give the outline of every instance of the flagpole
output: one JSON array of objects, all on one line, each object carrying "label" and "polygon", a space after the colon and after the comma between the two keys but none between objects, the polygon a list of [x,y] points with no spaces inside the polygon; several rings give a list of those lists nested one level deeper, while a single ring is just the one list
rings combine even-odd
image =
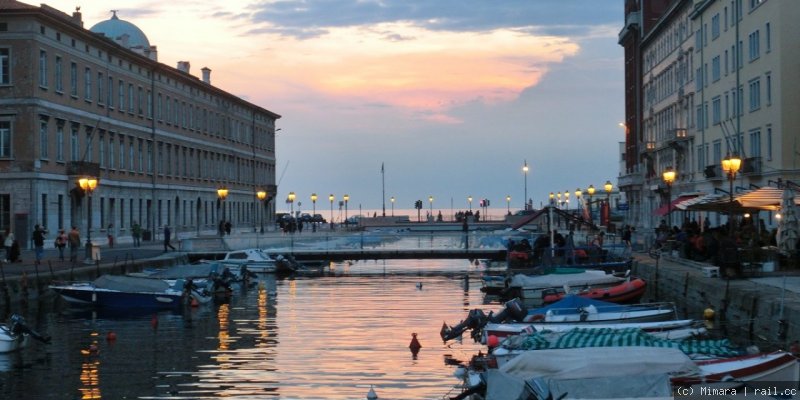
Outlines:
[{"label": "flagpole", "polygon": [[386,216],[385,197],[385,176],[384,163],[382,163],[381,171],[382,175],[382,204],[383,202],[382,209],[382,216],[384,217]]}]

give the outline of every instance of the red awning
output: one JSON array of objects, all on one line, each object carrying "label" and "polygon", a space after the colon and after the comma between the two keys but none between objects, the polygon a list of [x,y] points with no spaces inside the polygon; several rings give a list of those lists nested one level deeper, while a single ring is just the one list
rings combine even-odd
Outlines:
[{"label": "red awning", "polygon": [[680,196],[672,201],[668,205],[664,205],[655,210],[654,210],[653,214],[659,216],[663,216],[667,214],[671,210],[672,212],[681,211],[675,207],[675,205],[687,200],[697,197],[697,195],[687,195],[685,196]]}]

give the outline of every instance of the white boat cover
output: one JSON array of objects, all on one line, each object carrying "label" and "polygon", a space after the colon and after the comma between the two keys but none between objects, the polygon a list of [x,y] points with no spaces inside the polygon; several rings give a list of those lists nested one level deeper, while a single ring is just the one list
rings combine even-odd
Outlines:
[{"label": "white boat cover", "polygon": [[[612,386],[614,390],[621,394],[622,387],[628,385],[627,391],[623,397],[650,397],[657,396],[664,381],[660,375],[671,374],[683,375],[697,373],[698,367],[681,350],[670,348],[630,347],[616,347],[612,348],[593,348],[542,350],[526,352],[516,357],[497,370],[490,370],[487,374],[487,400],[491,400],[527,398],[526,380],[541,379],[564,381],[563,385],[572,387],[570,397],[575,398],[577,391],[574,387],[582,380],[617,378],[615,385],[600,385],[605,387]],[[597,381],[587,386],[593,398],[613,398],[616,396],[600,393]],[[649,383],[644,389],[638,386],[640,376]],[[647,376],[654,378],[643,378]]]},{"label": "white boat cover", "polygon": [[618,277],[611,274],[607,274],[603,271],[588,270],[580,273],[562,274],[532,275],[517,274],[512,278],[509,287],[536,288],[544,288],[563,287],[564,285],[576,287],[578,286],[608,284],[623,282],[625,278]]}]

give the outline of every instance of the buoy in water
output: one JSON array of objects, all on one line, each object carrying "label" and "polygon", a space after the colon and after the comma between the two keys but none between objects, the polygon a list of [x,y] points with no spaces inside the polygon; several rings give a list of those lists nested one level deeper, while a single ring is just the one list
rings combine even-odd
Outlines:
[{"label": "buoy in water", "polygon": [[199,305],[199,303],[196,297],[192,296],[191,302],[190,305],[192,307],[198,307]]},{"label": "buoy in water", "polygon": [[117,337],[115,332],[108,332],[107,337],[106,335],[106,339],[108,342],[112,342],[115,341]]},{"label": "buoy in water", "polygon": [[705,309],[703,313],[704,319],[709,320],[713,320],[715,316],[715,312],[713,308],[710,305],[709,307]]},{"label": "buoy in water", "polygon": [[418,354],[421,348],[422,347],[417,338],[417,333],[412,333],[412,339],[409,345],[409,349],[410,349],[412,354],[415,356]]},{"label": "buoy in water", "polygon": [[366,397],[369,400],[377,400],[378,398],[378,396],[374,390],[373,386],[371,385]]},{"label": "buoy in water", "polygon": [[153,315],[152,319],[151,320],[151,325],[153,329],[156,329],[158,326],[158,320],[157,315]]}]

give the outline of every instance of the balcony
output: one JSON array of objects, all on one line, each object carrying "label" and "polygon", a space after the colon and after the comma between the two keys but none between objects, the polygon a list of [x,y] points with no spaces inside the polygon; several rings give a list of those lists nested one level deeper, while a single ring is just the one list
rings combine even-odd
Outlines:
[{"label": "balcony", "polygon": [[742,165],[741,169],[741,173],[745,175],[762,175],[762,157],[752,157],[744,159]]},{"label": "balcony", "polygon": [[637,186],[641,187],[644,182],[644,178],[642,174],[638,172],[628,174],[624,175],[620,175],[618,178],[618,183],[617,183],[620,188],[633,187]]},{"label": "balcony", "polygon": [[726,176],[723,172],[720,164],[713,164],[705,167],[704,176],[708,179],[714,181],[722,180]]},{"label": "balcony", "polygon": [[100,167],[98,163],[89,162],[83,161],[74,161],[67,163],[67,175],[74,176],[87,176],[100,177]]}]

